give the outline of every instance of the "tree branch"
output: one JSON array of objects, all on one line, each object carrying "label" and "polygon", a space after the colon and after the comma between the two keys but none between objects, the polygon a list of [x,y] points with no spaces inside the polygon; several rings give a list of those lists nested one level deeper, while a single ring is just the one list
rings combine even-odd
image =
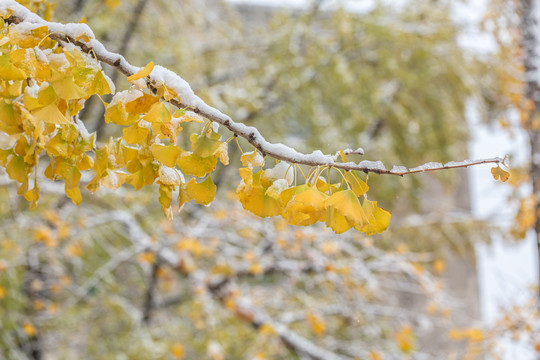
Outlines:
[{"label": "tree branch", "polygon": [[143,306],[143,319],[142,319],[145,324],[147,324],[151,321],[152,312],[155,307],[155,293],[157,286],[158,278],[158,274],[160,267],[160,265],[156,259],[152,265],[148,286],[146,290],[144,303]]},{"label": "tree branch", "polygon": [[[265,156],[291,163],[313,166],[321,166],[372,173],[394,175],[400,176],[423,172],[465,167],[481,164],[492,163],[497,164],[503,162],[502,158],[481,159],[472,161],[468,160],[458,163],[451,162],[444,165],[437,163],[428,163],[415,168],[395,167],[388,171],[381,161],[338,162],[336,156],[323,154],[320,150],[315,151],[310,154],[299,153],[294,149],[283,144],[268,142],[255,127],[248,126],[234,121],[228,116],[208,105],[196,95],[185,80],[173,72],[163,67],[156,65],[151,73],[146,79],[148,87],[154,92],[163,85],[173,90],[179,96],[168,101],[173,105],[179,108],[188,109],[204,117],[225,127],[235,135],[245,139]],[[5,20],[9,23],[18,23],[25,22],[42,26],[48,26],[49,32],[49,37],[62,44],[71,43],[80,48],[83,52],[93,55],[96,59],[113,67],[126,76],[131,76],[141,69],[132,65],[121,55],[107,50],[102,43],[96,40],[91,29],[86,24],[63,24],[46,21],[13,0],[4,0],[0,7],[0,11],[11,10],[12,15]],[[91,41],[75,40],[82,35],[86,35]]]}]

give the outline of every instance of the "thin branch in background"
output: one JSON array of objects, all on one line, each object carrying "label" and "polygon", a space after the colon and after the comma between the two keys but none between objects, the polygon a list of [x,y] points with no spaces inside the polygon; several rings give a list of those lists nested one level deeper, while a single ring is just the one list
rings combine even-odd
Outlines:
[{"label": "thin branch in background", "polygon": [[155,293],[157,289],[158,277],[158,273],[160,269],[160,264],[156,258],[152,265],[148,286],[145,293],[145,297],[143,307],[143,319],[142,319],[145,324],[147,324],[151,321],[152,312],[155,306]]}]

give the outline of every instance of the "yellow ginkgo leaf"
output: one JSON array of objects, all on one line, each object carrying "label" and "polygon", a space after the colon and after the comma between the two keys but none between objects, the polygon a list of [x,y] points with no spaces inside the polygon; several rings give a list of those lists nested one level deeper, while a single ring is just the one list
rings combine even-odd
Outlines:
[{"label": "yellow ginkgo leaf", "polygon": [[69,156],[69,144],[62,137],[61,133],[59,133],[53,137],[45,146],[45,149],[49,155],[65,157]]},{"label": "yellow ginkgo leaf", "polygon": [[37,99],[39,103],[40,106],[45,106],[49,105],[55,101],[56,101],[58,97],[57,97],[56,93],[51,85],[48,86],[43,88],[39,90]]},{"label": "yellow ginkgo leaf", "polygon": [[173,193],[175,187],[174,186],[164,185],[163,184],[159,186],[159,201],[162,206],[164,212],[168,217],[170,221],[172,218],[172,211],[170,211],[172,199],[172,191]]},{"label": "yellow ginkgo leaf", "polygon": [[176,163],[180,169],[184,174],[192,175],[198,177],[202,177],[213,171],[215,169],[217,162],[217,156],[201,157],[190,152],[185,152],[181,154]]},{"label": "yellow ginkgo leaf", "polygon": [[264,166],[264,159],[256,150],[252,150],[254,151],[248,153],[244,153],[241,157],[241,161],[244,167],[249,167]]},{"label": "yellow ginkgo leaf", "polygon": [[15,110],[13,105],[4,101],[3,99],[0,99],[0,119],[2,119],[0,122],[0,131],[3,131],[10,135],[22,132],[22,128],[19,128],[19,124],[17,119],[18,117]]},{"label": "yellow ginkgo leaf", "polygon": [[11,62],[8,54],[0,55],[0,80],[23,80],[27,78],[26,73],[22,70],[14,66]]},{"label": "yellow ginkgo leaf", "polygon": [[121,185],[125,183],[126,181],[127,174],[121,172],[113,171],[109,169],[108,170],[107,175],[101,178],[100,182],[102,186],[103,186],[109,189],[114,190],[118,189]]},{"label": "yellow ginkgo leaf", "polygon": [[131,185],[136,189],[134,190],[140,190],[144,185],[144,177],[142,169],[131,174],[127,175],[126,180],[127,183]]},{"label": "yellow ginkgo leaf", "polygon": [[76,163],[76,167],[81,171],[83,171],[88,170],[92,168],[94,164],[94,159],[87,154],[82,154],[79,158]]},{"label": "yellow ginkgo leaf", "polygon": [[113,91],[109,82],[102,71],[97,71],[97,72],[92,83],[90,90],[94,93],[101,96],[108,94],[111,94]]},{"label": "yellow ginkgo leaf", "polygon": [[279,201],[265,194],[267,190],[260,185],[254,185],[249,191],[245,190],[237,191],[240,201],[245,209],[260,217],[269,217],[279,215],[282,207]]},{"label": "yellow ginkgo leaf", "polygon": [[229,164],[228,147],[228,143],[224,142],[218,146],[218,147],[215,152],[215,154],[219,159],[222,164],[225,165],[225,166]]},{"label": "yellow ginkgo leaf", "polygon": [[217,189],[210,176],[208,176],[203,182],[197,183],[193,177],[185,186],[187,192],[191,198],[195,200],[198,204],[203,205],[207,205],[211,203],[214,199],[216,190]]},{"label": "yellow ginkgo leaf", "polygon": [[194,113],[190,112],[187,115],[185,109],[178,109],[174,114],[175,119],[176,118],[180,118],[180,123],[189,122],[205,123],[204,118]]},{"label": "yellow ginkgo leaf", "polygon": [[352,228],[353,224],[350,222],[334,208],[328,206],[326,217],[326,225],[332,229],[336,234],[340,234]]},{"label": "yellow ginkgo leaf", "polygon": [[194,199],[188,194],[188,193],[185,187],[185,185],[179,187],[179,194],[177,200],[179,207],[180,211],[181,210],[184,204]]},{"label": "yellow ginkgo leaf", "polygon": [[147,77],[152,71],[154,67],[154,63],[150,61],[145,67],[140,69],[139,71],[132,75],[127,78],[128,82],[132,82],[142,78]]},{"label": "yellow ginkgo leaf", "polygon": [[355,194],[358,197],[364,194],[369,190],[369,186],[357,176],[354,172],[349,171],[345,173],[345,178],[352,190]]},{"label": "yellow ginkgo leaf", "polygon": [[131,125],[136,121],[136,117],[130,116],[126,111],[124,103],[118,102],[112,103],[108,105],[105,111],[104,118],[105,122],[107,123],[111,122],[115,124],[123,126],[127,126]]},{"label": "yellow ginkgo leaf", "polygon": [[312,187],[308,187],[305,191],[299,193],[293,196],[286,206],[282,213],[283,218],[286,219],[289,224],[295,225],[308,226],[320,221],[325,221],[327,213],[324,204],[324,202],[327,196],[316,189]]},{"label": "yellow ginkgo leaf", "polygon": [[20,182],[18,183],[23,183],[27,178],[28,171],[30,167],[24,162],[23,157],[13,155],[7,163],[6,167],[6,171],[9,177],[14,180]]},{"label": "yellow ginkgo leaf", "polygon": [[510,175],[510,173],[504,170],[499,166],[498,166],[491,168],[491,172],[495,180],[499,180],[499,178],[502,182],[506,182],[509,179]]},{"label": "yellow ginkgo leaf", "polygon": [[151,163],[149,163],[138,170],[131,174],[126,176],[126,182],[131,185],[137,190],[140,190],[144,186],[153,184],[156,177],[157,176]]},{"label": "yellow ginkgo leaf", "polygon": [[70,124],[70,122],[54,103],[39,109],[33,112],[32,115],[36,118],[46,123],[53,124]]},{"label": "yellow ginkgo leaf", "polygon": [[295,195],[305,191],[309,189],[309,186],[304,184],[304,185],[295,186],[287,189],[283,190],[280,195],[281,204],[284,206],[288,205],[287,204]]},{"label": "yellow ginkgo leaf", "polygon": [[248,190],[252,187],[253,183],[253,173],[251,168],[243,167],[245,168],[239,168],[239,173],[244,183],[243,186],[247,188]]},{"label": "yellow ginkgo leaf", "polygon": [[178,158],[183,151],[180,147],[174,145],[170,145],[152,144],[151,149],[152,154],[156,160],[170,168],[174,167]]},{"label": "yellow ginkgo leaf", "polygon": [[24,195],[25,199],[30,202],[30,209],[34,209],[37,205],[37,203],[39,199],[39,187],[37,183],[35,183],[34,188],[29,191],[25,194]]},{"label": "yellow ginkgo leaf", "polygon": [[123,129],[123,137],[127,144],[138,144],[140,143],[147,138],[149,134],[149,130],[147,128],[141,127],[140,127],[138,123],[135,123],[130,126],[126,128]]},{"label": "yellow ginkgo leaf", "polygon": [[59,178],[65,180],[66,189],[72,189],[79,186],[78,185],[80,181],[81,175],[80,171],[69,161],[64,160],[61,158],[57,158],[55,170],[55,175]]},{"label": "yellow ginkgo leaf", "polygon": [[65,188],[65,193],[72,201],[75,205],[80,205],[82,201],[82,196],[80,190],[78,186],[76,186],[70,189]]},{"label": "yellow ginkgo leaf", "polygon": [[67,100],[72,100],[84,98],[88,96],[85,91],[76,84],[71,76],[65,76],[61,78],[52,82],[51,83],[57,95],[61,98]]},{"label": "yellow ginkgo leaf", "polygon": [[165,103],[159,102],[152,105],[149,110],[143,118],[145,120],[152,123],[165,123],[171,121],[171,114]]},{"label": "yellow ginkgo leaf", "polygon": [[201,157],[207,157],[211,156],[215,154],[222,143],[219,141],[220,135],[212,131],[208,134],[193,134],[189,137],[192,143],[192,149],[195,154]]},{"label": "yellow ginkgo leaf", "polygon": [[133,99],[125,103],[125,110],[129,113],[134,115],[138,115],[142,113],[147,113],[152,106],[159,101],[159,98],[155,96],[142,92],[140,92],[140,95]]},{"label": "yellow ginkgo leaf", "polygon": [[362,226],[357,225],[355,228],[360,231],[366,233],[367,236],[372,235],[376,233],[381,233],[387,229],[389,225],[391,214],[387,211],[377,206],[377,201],[370,201],[366,199],[362,205],[364,211],[367,218],[367,222]]},{"label": "yellow ginkgo leaf", "polygon": [[347,219],[352,226],[357,225],[361,226],[367,222],[367,219],[364,211],[358,199],[355,194],[352,190],[346,190],[340,191],[334,193],[329,197],[325,201],[325,207],[334,209],[340,214]]},{"label": "yellow ginkgo leaf", "polygon": [[169,122],[164,123],[156,123],[152,124],[152,128],[154,132],[158,134],[160,139],[168,139],[172,143],[176,145],[177,143],[177,136],[182,129],[177,123]]},{"label": "yellow ginkgo leaf", "polygon": [[245,209],[253,213],[258,216],[267,217],[279,215],[282,209],[281,202],[266,193],[267,189],[260,184],[260,178],[263,171],[261,170],[254,174],[252,172],[252,168],[240,168],[239,172],[242,179],[236,190],[240,201]]}]

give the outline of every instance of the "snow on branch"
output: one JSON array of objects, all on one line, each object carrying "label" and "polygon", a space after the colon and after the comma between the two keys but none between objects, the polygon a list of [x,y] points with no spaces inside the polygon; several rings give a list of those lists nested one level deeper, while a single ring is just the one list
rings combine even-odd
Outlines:
[{"label": "snow on branch", "polygon": [[[235,135],[245,139],[265,156],[295,164],[332,167],[342,169],[400,176],[423,172],[466,167],[480,164],[495,163],[502,163],[503,159],[498,157],[478,160],[467,160],[460,162],[451,162],[444,165],[437,163],[428,163],[411,169],[401,166],[395,166],[388,171],[382,162],[364,160],[358,163],[352,162],[337,162],[338,156],[323,154],[319,149],[309,154],[301,153],[290,147],[280,143],[269,143],[261,134],[257,128],[233,121],[229,116],[210,106],[195,94],[188,83],[174,72],[157,64],[146,79],[148,87],[156,93],[158,86],[164,85],[178,93],[178,99],[174,98],[168,101],[179,108],[188,109],[211,121],[219,124],[225,127]],[[49,37],[57,41],[62,45],[70,43],[80,48],[83,52],[93,55],[96,59],[113,67],[126,76],[130,76],[138,72],[141,68],[132,65],[121,55],[107,50],[103,44],[96,39],[91,29],[85,24],[63,24],[46,21],[13,0],[0,0],[0,12],[11,11],[11,16],[5,21],[16,24],[25,23],[29,28],[43,26],[47,26],[49,30]],[[352,151],[345,151],[344,154],[363,154],[362,148]],[[84,37],[90,40],[85,41]]]}]

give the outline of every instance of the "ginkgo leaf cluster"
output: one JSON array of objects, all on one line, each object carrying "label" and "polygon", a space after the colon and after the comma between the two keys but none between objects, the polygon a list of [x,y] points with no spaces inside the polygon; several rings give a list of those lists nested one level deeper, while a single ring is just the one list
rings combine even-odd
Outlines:
[{"label": "ginkgo leaf cluster", "polygon": [[[187,108],[177,108],[170,103],[171,99],[182,100],[174,90],[164,85],[148,81],[155,64],[150,63],[126,79],[133,84],[128,90],[115,92],[115,86],[103,71],[99,62],[92,55],[69,43],[60,43],[50,38],[47,26],[20,24],[9,24],[2,20],[0,24],[0,114],[2,118],[0,128],[10,139],[9,146],[0,150],[0,162],[10,178],[20,183],[18,194],[24,196],[34,208],[39,200],[38,167],[40,162],[48,163],[44,172],[47,179],[64,181],[66,194],[76,205],[82,202],[80,187],[81,172],[89,170],[94,175],[85,187],[93,193],[102,186],[111,189],[117,189],[124,184],[129,184],[137,190],[156,183],[159,187],[159,201],[167,217],[172,218],[174,198],[179,209],[190,200],[202,205],[208,205],[214,200],[216,189],[211,176],[219,160],[224,166],[229,164],[228,145],[212,122],[202,120]],[[346,172],[341,183],[327,183],[319,167],[311,169],[305,184],[297,185],[296,169],[283,161],[272,168],[264,169],[264,157],[256,151],[240,156],[244,167],[239,169],[241,181],[237,189],[238,197],[244,208],[262,217],[281,215],[290,224],[308,226],[320,221],[338,233],[354,228],[369,235],[383,231],[389,226],[390,214],[365,197],[369,187],[354,172]],[[87,131],[78,114],[90,96],[102,96],[107,94],[115,94],[109,103],[103,101],[105,108],[104,121],[121,127],[121,137],[112,138],[105,144],[96,144],[96,134]],[[184,122],[200,122],[200,132],[189,135],[189,144],[178,144],[178,138]],[[11,15],[8,10],[2,17],[6,18]],[[253,167],[260,167],[259,171],[253,173]]]}]

